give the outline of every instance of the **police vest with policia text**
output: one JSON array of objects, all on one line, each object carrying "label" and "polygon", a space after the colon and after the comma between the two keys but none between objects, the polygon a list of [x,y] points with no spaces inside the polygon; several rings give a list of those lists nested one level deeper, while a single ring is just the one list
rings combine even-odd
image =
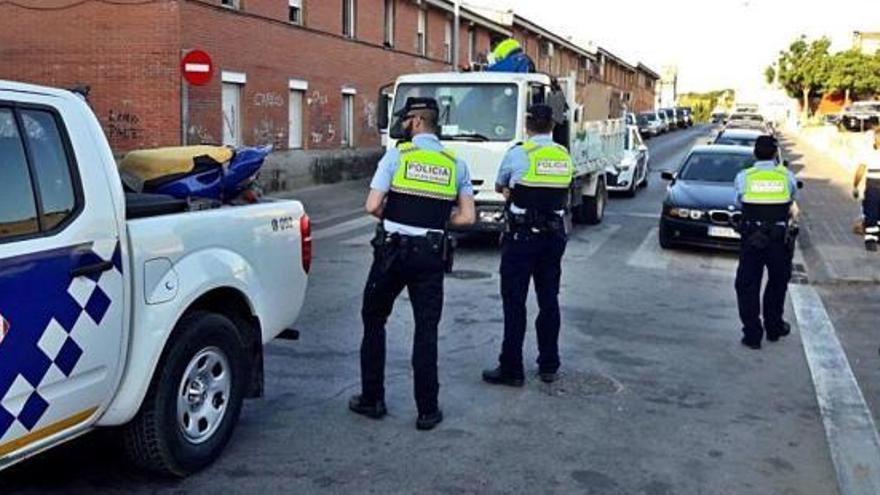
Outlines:
[{"label": "police vest with policia text", "polygon": [[455,154],[449,150],[435,151],[419,148],[411,142],[402,142],[397,145],[400,156],[399,165],[392,180],[384,215],[385,219],[405,225],[437,230],[444,230],[458,195],[457,170]]},{"label": "police vest with policia text", "polygon": [[516,183],[512,193],[512,203],[520,208],[542,211],[555,211],[564,209],[567,205],[569,189],[573,180],[574,172],[573,162],[567,150],[559,144],[541,145],[532,141],[527,141],[521,146],[528,156],[529,166],[525,173]]}]

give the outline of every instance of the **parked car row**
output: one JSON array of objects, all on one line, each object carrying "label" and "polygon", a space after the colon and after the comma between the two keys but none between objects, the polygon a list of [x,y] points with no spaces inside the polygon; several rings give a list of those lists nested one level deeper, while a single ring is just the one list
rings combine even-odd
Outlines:
[{"label": "parked car row", "polygon": [[857,132],[864,132],[872,129],[880,124],[880,101],[860,101],[848,105],[837,115],[830,116],[829,121],[848,131]]},{"label": "parked car row", "polygon": [[675,107],[673,108],[663,108],[652,111],[641,112],[637,114],[629,114],[628,118],[631,124],[637,126],[642,137],[647,138],[655,137],[662,134],[678,129],[683,129],[693,126],[693,122],[692,111],[690,107]]}]

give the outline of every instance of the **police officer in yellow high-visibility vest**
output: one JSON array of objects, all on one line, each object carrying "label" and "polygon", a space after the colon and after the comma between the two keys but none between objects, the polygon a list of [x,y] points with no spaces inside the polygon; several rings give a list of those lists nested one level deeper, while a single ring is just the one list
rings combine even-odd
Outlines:
[{"label": "police officer in yellow high-visibility vest", "polygon": [[466,226],[475,221],[473,191],[467,165],[442,146],[439,137],[437,102],[432,98],[409,98],[397,116],[403,140],[384,155],[377,168],[366,204],[367,211],[382,220],[373,243],[374,258],[363,296],[362,316],[364,331],[360,354],[361,358],[362,392],[350,399],[349,407],[353,412],[377,419],[386,415],[384,382],[385,350],[385,325],[397,296],[407,287],[413,309],[415,326],[412,360],[418,416],[416,426],[423,430],[433,429],[444,418],[438,404],[437,339],[443,304],[443,279],[450,248],[446,232],[447,225]]},{"label": "police officer in yellow high-visibility vest", "polygon": [[853,196],[858,198],[860,185],[864,182],[864,192],[862,204],[863,215],[864,238],[866,250],[872,252],[877,252],[880,241],[880,127],[876,127],[873,132],[873,145],[871,149],[866,151],[858,160],[858,164],[853,183]]},{"label": "police officer in yellow high-visibility vest", "polygon": [[[742,218],[739,228],[742,238],[739,263],[735,285],[743,334],[741,341],[743,345],[752,349],[760,349],[764,334],[771,343],[790,333],[790,325],[783,320],[784,305],[788,283],[791,277],[794,237],[791,225],[791,208],[797,194],[797,182],[793,174],[784,166],[777,163],[776,158],[778,151],[776,139],[771,136],[760,136],[755,143],[756,164],[738,174],[735,181],[738,201],[742,209]],[[769,276],[762,299],[761,289],[765,267]]]},{"label": "police officer in yellow high-visibility vest", "polygon": [[558,301],[561,273],[561,262],[567,243],[564,218],[574,171],[571,157],[566,149],[553,141],[553,110],[547,105],[534,105],[529,110],[526,123],[529,138],[526,142],[511,149],[503,160],[496,181],[496,190],[508,196],[508,228],[503,237],[500,269],[504,319],[504,336],[498,367],[483,371],[483,380],[489,383],[522,387],[525,378],[522,351],[526,325],[526,304],[530,283],[533,279],[539,307],[536,327],[539,355],[537,360],[540,378],[547,383],[555,381],[560,364],[558,341],[561,320]]}]

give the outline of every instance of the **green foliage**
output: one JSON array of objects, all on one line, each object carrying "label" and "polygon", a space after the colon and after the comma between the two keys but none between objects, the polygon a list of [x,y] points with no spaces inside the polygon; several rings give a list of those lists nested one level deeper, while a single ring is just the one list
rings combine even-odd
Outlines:
[{"label": "green foliage", "polygon": [[771,85],[775,82],[776,74],[776,68],[773,66],[769,66],[765,69],[764,74],[766,83]]},{"label": "green foliage", "polygon": [[848,50],[831,55],[829,72],[824,87],[825,91],[833,93],[844,92],[848,100],[852,94],[863,97],[869,97],[880,91],[880,56],[871,56],[864,54],[857,50]]},{"label": "green foliage", "polygon": [[710,120],[712,112],[718,107],[727,107],[731,105],[735,94],[733,90],[728,89],[701,93],[684,93],[678,97],[678,105],[681,106],[691,107],[693,112],[692,114],[695,122],[706,122]]},{"label": "green foliage", "polygon": [[782,86],[791,97],[803,99],[805,114],[809,108],[809,97],[823,90],[828,79],[831,67],[831,57],[829,53],[831,42],[826,36],[809,42],[805,36],[801,36],[790,45],[788,49],[780,52],[774,72]]}]

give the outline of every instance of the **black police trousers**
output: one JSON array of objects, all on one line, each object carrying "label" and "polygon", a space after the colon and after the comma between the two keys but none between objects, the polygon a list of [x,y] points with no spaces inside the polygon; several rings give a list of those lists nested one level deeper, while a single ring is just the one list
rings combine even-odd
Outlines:
[{"label": "black police trousers", "polygon": [[[783,316],[787,287],[792,275],[793,246],[789,246],[785,240],[784,227],[777,226],[773,236],[765,235],[761,242],[754,242],[752,236],[763,234],[754,232],[744,232],[735,284],[739,312],[745,338],[750,343],[760,343],[766,330],[768,336],[779,335],[783,328]],[[765,267],[769,276],[763,295],[763,308],[761,298],[761,288]],[[762,309],[763,313],[763,325],[761,319]]]},{"label": "black police trousers", "polygon": [[393,242],[374,248],[374,258],[363,295],[362,316],[364,331],[360,353],[362,382],[362,395],[365,401],[384,400],[384,372],[386,357],[386,322],[392,311],[395,300],[404,288],[408,289],[415,320],[415,331],[412,355],[412,363],[414,374],[414,392],[419,414],[429,414],[437,411],[439,388],[437,366],[438,353],[437,348],[438,330],[443,304],[444,264],[441,251],[432,248],[424,238],[404,237],[405,243]]},{"label": "black police trousers", "polygon": [[520,232],[508,232],[503,235],[500,272],[504,317],[504,337],[499,361],[502,371],[512,376],[520,377],[524,376],[522,351],[527,321],[526,305],[530,283],[534,280],[539,312],[535,322],[539,354],[537,362],[541,372],[556,372],[560,365],[558,342],[560,327],[560,312],[558,300],[561,274],[561,262],[567,243],[567,237],[563,230],[542,233]]},{"label": "black police trousers", "polygon": [[865,241],[871,241],[876,242],[880,241],[880,179],[867,179],[864,196],[862,205],[864,217]]}]

